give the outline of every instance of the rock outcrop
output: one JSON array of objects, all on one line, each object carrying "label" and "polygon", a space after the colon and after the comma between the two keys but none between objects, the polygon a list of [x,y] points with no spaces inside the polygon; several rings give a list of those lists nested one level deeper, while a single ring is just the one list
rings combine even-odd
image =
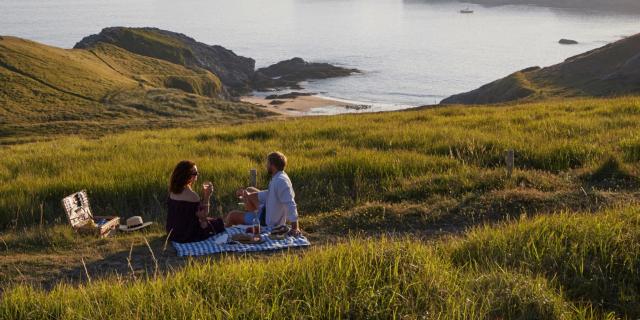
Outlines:
[{"label": "rock outcrop", "polygon": [[315,63],[307,62],[300,58],[295,58],[277,63],[268,67],[255,70],[255,61],[251,58],[237,55],[232,51],[218,45],[210,45],[199,42],[183,34],[155,28],[142,28],[113,27],[103,29],[100,33],[86,37],[74,46],[78,49],[90,49],[102,43],[110,44],[140,55],[163,60],[193,69],[203,69],[209,71],[217,76],[232,95],[241,95],[254,89],[259,90],[266,90],[274,88],[300,88],[299,82],[311,79],[321,79],[346,76],[359,71],[355,69],[342,68],[326,63]]},{"label": "rock outcrop", "polygon": [[569,39],[561,39],[557,42],[559,42],[559,44],[568,45],[573,45],[578,44],[578,41]]},{"label": "rock outcrop", "polygon": [[234,93],[242,93],[250,90],[256,62],[253,59],[237,55],[232,51],[221,46],[204,44],[182,34],[155,28],[140,28],[112,27],[103,29],[100,33],[86,37],[76,44],[74,48],[89,49],[101,43],[111,44],[140,55],[160,59],[191,68],[199,68],[207,70],[219,77],[224,85]]},{"label": "rock outcrop", "polygon": [[266,96],[266,99],[272,100],[275,99],[295,99],[299,97],[306,96],[311,96],[316,95],[316,93],[306,92],[289,92],[291,93],[279,94],[275,94]]},{"label": "rock outcrop", "polygon": [[324,79],[328,78],[348,76],[354,73],[359,73],[360,71],[356,69],[346,68],[336,66],[326,63],[316,63],[308,62],[298,57],[282,61],[267,67],[258,69],[254,76],[254,88],[261,90],[272,88],[284,87],[293,88],[299,88],[299,82],[314,79]]},{"label": "rock outcrop", "polygon": [[587,96],[602,97],[640,93],[640,33],[605,46],[570,58],[561,63],[541,69],[536,67],[523,70],[469,92],[455,95],[443,100],[441,104],[474,104],[497,103],[518,100],[533,100],[542,98]]}]

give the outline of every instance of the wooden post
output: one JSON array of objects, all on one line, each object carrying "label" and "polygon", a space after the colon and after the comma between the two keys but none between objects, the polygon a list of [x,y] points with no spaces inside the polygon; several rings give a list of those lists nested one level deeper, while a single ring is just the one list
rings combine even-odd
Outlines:
[{"label": "wooden post", "polygon": [[514,151],[513,149],[509,149],[506,154],[505,159],[507,169],[508,177],[511,177],[514,167]]},{"label": "wooden post", "polygon": [[250,186],[256,188],[257,186],[257,170],[255,169],[250,169]]}]

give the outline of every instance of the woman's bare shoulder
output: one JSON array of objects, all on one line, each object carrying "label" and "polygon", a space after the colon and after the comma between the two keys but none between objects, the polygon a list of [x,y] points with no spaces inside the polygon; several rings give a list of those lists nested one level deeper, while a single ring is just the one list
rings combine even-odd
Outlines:
[{"label": "woman's bare shoulder", "polygon": [[192,190],[188,189],[184,189],[182,193],[178,194],[171,193],[170,196],[171,199],[181,201],[195,202],[199,202],[200,198],[198,194]]}]

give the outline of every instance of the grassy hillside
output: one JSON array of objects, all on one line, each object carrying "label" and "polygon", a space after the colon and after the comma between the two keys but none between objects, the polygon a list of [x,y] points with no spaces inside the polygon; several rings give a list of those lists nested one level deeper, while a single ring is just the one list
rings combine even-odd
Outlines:
[{"label": "grassy hillside", "polygon": [[[345,115],[184,129],[150,130],[108,135],[100,138],[68,137],[50,141],[7,146],[0,149],[0,246],[0,318],[205,318],[361,318],[530,319],[570,319],[637,318],[640,314],[638,287],[640,168],[640,97],[559,100],[504,106],[454,106],[378,114]],[[262,167],[264,155],[277,148],[287,154],[291,163],[288,172],[294,182],[304,230],[315,243],[312,249],[256,256],[235,255],[185,260],[176,258],[162,231],[168,175],[177,161],[188,158],[197,161],[203,180],[213,179],[216,190],[216,215],[236,207],[233,190],[248,183],[248,169]],[[159,223],[143,234],[122,234],[107,240],[76,236],[67,226],[59,202],[63,196],[81,189],[88,189],[95,212],[128,216],[140,214]],[[503,161],[507,149],[514,149],[516,168],[508,177]],[[260,175],[259,186],[265,186],[268,177]]]},{"label": "grassy hillside", "polygon": [[498,103],[519,100],[525,100],[532,101],[550,98],[586,96],[607,97],[640,93],[640,57],[638,53],[640,49],[640,33],[607,45],[570,58],[558,64],[544,68],[534,67],[525,69],[471,91],[455,95],[443,100],[442,104],[453,104],[457,103],[472,104]]},{"label": "grassy hillside", "polygon": [[[225,211],[235,207],[232,190],[248,183],[248,169],[262,168],[263,158],[270,150],[279,149],[288,155],[291,163],[288,171],[295,185],[303,214],[330,221],[354,224],[377,224],[382,228],[407,228],[406,220],[416,223],[471,223],[557,209],[591,210],[636,197],[640,154],[640,98],[630,97],[617,99],[557,101],[501,107],[452,107],[392,113],[295,119],[243,125],[124,133],[93,140],[73,138],[7,147],[0,150],[0,224],[4,227],[31,225],[39,223],[41,215],[48,221],[64,221],[59,202],[64,195],[87,188],[98,211],[125,215],[142,214],[149,218],[163,220],[168,175],[177,161],[187,158],[195,160],[200,166],[203,179],[214,180],[218,203]],[[511,178],[507,177],[503,159],[507,149],[515,149],[516,169]],[[396,225],[388,225],[388,220],[377,220],[376,212],[386,212]],[[265,186],[266,177],[261,176],[260,185]],[[334,220],[333,210],[342,210]]]},{"label": "grassy hillside", "polygon": [[0,37],[0,143],[7,143],[59,133],[102,133],[125,128],[142,128],[175,126],[187,121],[198,122],[220,122],[230,120],[254,119],[270,114],[250,105],[220,100],[225,94],[219,79],[210,72],[195,68],[191,69],[164,61],[134,54],[112,45],[101,44],[89,50],[64,50],[13,37]]},{"label": "grassy hillside", "polygon": [[240,93],[246,93],[251,91],[251,82],[254,73],[255,63],[253,59],[236,55],[234,52],[221,46],[204,44],[183,34],[155,28],[110,27],[104,29],[98,34],[87,36],[75,45],[75,48],[92,49],[103,44],[111,44],[140,55],[159,59],[191,68],[207,70],[217,75],[227,88],[235,94]]},{"label": "grassy hillside", "polygon": [[335,246],[318,247],[302,253],[271,256],[268,260],[233,256],[210,260],[193,261],[184,268],[165,276],[149,274],[148,278],[132,282],[124,276],[101,280],[77,287],[62,284],[49,292],[22,285],[6,290],[0,305],[0,317],[14,319],[45,318],[107,318],[115,319],[160,318],[165,319],[188,318],[236,319],[257,318],[280,319],[319,318],[417,319],[423,317],[441,319],[613,319],[619,317],[637,318],[640,314],[638,264],[640,253],[640,210],[636,208],[610,210],[597,214],[565,214],[527,219],[496,227],[477,229],[462,237],[425,243],[411,239],[378,238],[356,239]]}]

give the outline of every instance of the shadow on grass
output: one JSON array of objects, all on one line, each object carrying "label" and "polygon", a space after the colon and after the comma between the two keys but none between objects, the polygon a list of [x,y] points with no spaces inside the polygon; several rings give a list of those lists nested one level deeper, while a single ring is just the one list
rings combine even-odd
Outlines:
[{"label": "shadow on grass", "polygon": [[[197,257],[178,257],[176,251],[163,233],[156,227],[146,232],[139,232],[128,234],[120,233],[110,238],[100,239],[74,234],[72,230],[65,226],[57,226],[39,236],[36,230],[23,231],[19,236],[14,236],[8,241],[2,239],[2,251],[6,251],[6,259],[0,258],[0,287],[9,287],[13,284],[24,283],[37,286],[47,290],[53,289],[57,284],[64,283],[76,285],[111,277],[126,281],[146,279],[170,274],[194,262],[207,262],[230,258],[245,259],[259,259],[278,254],[294,252],[304,253],[304,248],[294,248],[286,250],[249,253],[228,253]],[[20,241],[23,245],[15,245]]]},{"label": "shadow on grass", "polygon": [[594,212],[623,203],[636,203],[640,201],[640,192],[619,192],[613,193],[592,189],[569,190],[548,192],[525,188],[515,188],[506,190],[498,190],[485,193],[468,193],[458,198],[435,195],[420,202],[407,202],[391,203],[375,202],[367,203],[345,211],[335,211],[310,217],[306,223],[307,230],[314,233],[340,237],[355,232],[371,235],[388,234],[413,234],[432,235],[461,233],[474,226],[519,219],[523,216],[532,216],[560,212]]},{"label": "shadow on grass", "polygon": [[640,178],[634,174],[633,169],[629,166],[625,165],[623,162],[612,156],[607,159],[596,167],[587,172],[582,174],[580,177],[583,182],[590,187],[606,190],[636,190],[640,188]]}]

